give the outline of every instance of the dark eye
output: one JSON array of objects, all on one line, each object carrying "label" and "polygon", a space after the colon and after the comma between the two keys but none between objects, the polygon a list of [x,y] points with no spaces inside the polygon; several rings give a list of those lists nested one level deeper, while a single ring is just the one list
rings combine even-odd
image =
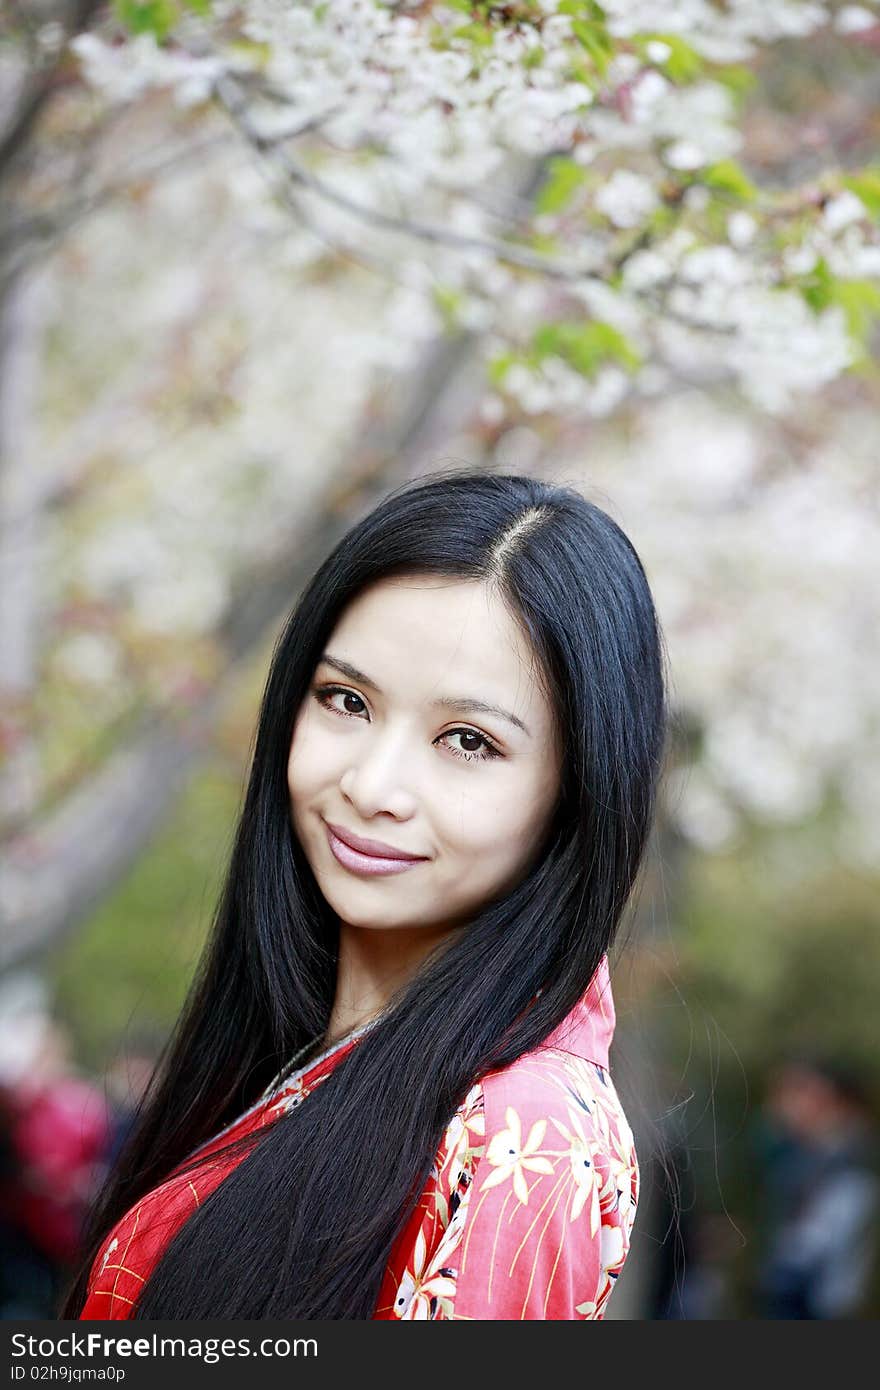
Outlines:
[{"label": "dark eye", "polygon": [[[448,731],[437,738],[438,743],[454,738],[470,741],[470,746],[456,747],[447,744],[448,750],[454,756],[467,762],[485,761],[503,756],[498,748],[483,734],[475,730],[464,727]],[[313,692],[315,698],[321,707],[343,718],[359,718],[366,709],[366,704],[356,692],[334,685],[318,686]],[[359,708],[343,708],[332,700],[337,696],[343,697],[343,703],[353,700]]]},{"label": "dark eye", "polygon": [[493,744],[483,735],[474,730],[463,728],[450,731],[440,737],[445,739],[456,737],[463,739],[476,740],[477,746],[461,749],[449,748],[455,756],[469,760],[484,760],[501,756]]},{"label": "dark eye", "polygon": [[[314,693],[317,701],[324,708],[343,717],[356,717],[364,711],[366,707],[361,697],[354,692],[341,687],[331,686],[317,688]],[[332,704],[331,697],[335,695],[342,695],[346,701],[355,701],[362,708],[353,710],[340,708],[338,704]]]}]

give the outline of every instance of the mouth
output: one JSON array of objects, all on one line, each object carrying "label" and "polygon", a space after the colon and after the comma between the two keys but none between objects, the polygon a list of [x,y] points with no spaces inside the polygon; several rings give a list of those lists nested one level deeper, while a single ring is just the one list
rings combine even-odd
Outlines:
[{"label": "mouth", "polygon": [[338,836],[326,821],[324,823],[330,849],[337,861],[349,871],[366,876],[401,873],[414,868],[420,863],[425,862],[425,858],[404,858],[367,853],[356,849]]}]

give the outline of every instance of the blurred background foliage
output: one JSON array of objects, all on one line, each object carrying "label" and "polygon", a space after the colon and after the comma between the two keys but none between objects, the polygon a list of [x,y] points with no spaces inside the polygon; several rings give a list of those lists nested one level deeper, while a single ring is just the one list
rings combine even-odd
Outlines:
[{"label": "blurred background foliage", "polygon": [[183,1003],[221,883],[224,851],[228,851],[234,818],[238,808],[238,785],[227,767],[207,765],[195,775],[156,838],[126,876],[74,938],[55,951],[49,969],[59,1013],[77,1038],[84,1064],[99,1073],[125,1040],[133,1022],[162,1034],[170,1032]]}]

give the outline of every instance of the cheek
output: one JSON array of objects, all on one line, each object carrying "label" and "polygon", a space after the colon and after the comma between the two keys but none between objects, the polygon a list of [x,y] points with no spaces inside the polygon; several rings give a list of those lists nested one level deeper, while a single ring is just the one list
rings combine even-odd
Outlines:
[{"label": "cheek", "polygon": [[287,781],[292,803],[300,802],[320,785],[322,766],[326,777],[328,762],[321,749],[321,741],[313,719],[307,709],[297,719],[291,741],[287,770]]},{"label": "cheek", "polygon": [[532,778],[516,777],[499,781],[491,788],[481,786],[470,790],[462,790],[449,800],[443,815],[446,842],[471,857],[484,857],[487,863],[514,862],[531,848],[546,816],[547,791]]},{"label": "cheek", "polygon": [[454,882],[465,892],[474,894],[477,902],[487,895],[506,891],[517,883],[533,862],[543,836],[552,799],[552,789],[528,779],[524,782],[516,778],[516,785],[507,788],[506,793],[482,802],[477,811],[476,802],[450,822],[447,844],[451,849],[448,864]]}]

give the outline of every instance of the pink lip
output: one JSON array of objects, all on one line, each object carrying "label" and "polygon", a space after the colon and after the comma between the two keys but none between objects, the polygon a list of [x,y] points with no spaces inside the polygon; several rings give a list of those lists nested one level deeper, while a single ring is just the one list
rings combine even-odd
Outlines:
[{"label": "pink lip", "polygon": [[[365,853],[353,847],[339,836],[329,824],[325,822],[330,849],[337,861],[351,871],[368,876],[399,873],[410,869],[424,858],[419,856],[399,857],[399,852],[393,857],[388,857]],[[368,842],[374,844],[378,842]]]},{"label": "pink lip", "polygon": [[326,822],[333,834],[346,845],[363,855],[388,860],[416,861],[425,857],[413,854],[382,842],[359,836],[342,827]]}]

